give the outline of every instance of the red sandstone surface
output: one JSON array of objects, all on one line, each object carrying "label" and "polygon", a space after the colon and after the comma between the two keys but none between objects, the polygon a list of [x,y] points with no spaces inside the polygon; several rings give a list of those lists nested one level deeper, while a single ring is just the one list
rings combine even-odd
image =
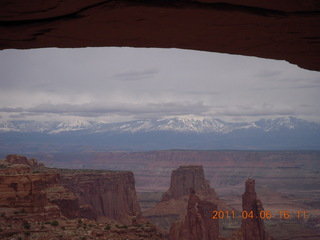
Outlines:
[{"label": "red sandstone surface", "polygon": [[195,193],[194,189],[191,188],[187,208],[187,214],[185,217],[184,221],[179,221],[172,224],[170,229],[169,238],[171,240],[178,240],[182,239],[189,240],[219,240],[219,220],[212,220],[212,211],[217,210],[217,205],[211,202],[207,201],[202,201]]},{"label": "red sandstone surface", "polygon": [[316,0],[281,0],[277,1],[229,0],[216,1],[212,0],[199,0],[191,1],[187,0],[165,1],[152,0],[148,1],[129,1],[123,0],[109,1],[101,0],[89,1],[59,0],[46,1],[34,0],[27,3],[17,0],[9,0],[0,2],[0,49],[16,48],[21,49],[48,47],[86,47],[119,46],[176,48],[200,50],[246,55],[285,60],[306,68],[320,71],[320,33],[318,24],[320,19],[320,3]]},{"label": "red sandstone surface", "polygon": [[19,238],[31,236],[32,239],[56,238],[67,239],[79,239],[79,237],[95,237],[95,239],[104,239],[108,237],[112,239],[123,239],[123,237],[133,239],[162,239],[154,226],[141,217],[141,213],[134,186],[134,175],[130,172],[90,171],[79,170],[53,169],[46,168],[43,164],[38,164],[36,160],[17,155],[8,155],[4,161],[0,161],[0,239],[12,239],[12,235]]},{"label": "red sandstone surface", "polygon": [[265,229],[264,224],[264,220],[261,216],[260,212],[264,210],[261,200],[258,199],[255,189],[255,179],[248,179],[245,184],[245,191],[242,196],[242,211],[248,213],[248,214],[252,213],[252,217],[244,218],[242,216],[242,221],[241,228],[233,235],[232,240],[270,240],[274,239],[269,236]]},{"label": "red sandstone surface", "polygon": [[[187,166],[181,166],[177,169],[173,170],[171,176],[171,181],[169,190],[162,195],[162,200],[157,205],[142,214],[159,227],[164,233],[168,233],[172,223],[184,219],[187,214],[188,216],[188,209],[195,208],[195,204],[203,204],[203,208],[196,210],[201,216],[207,213],[202,212],[204,208],[208,210],[207,206],[215,206],[222,210],[232,210],[224,202],[219,199],[214,190],[210,186],[209,182],[205,177],[202,166],[189,165]],[[184,223],[180,223],[175,225],[174,235],[177,237],[183,237],[178,234],[179,230]],[[206,226],[208,220],[201,222],[198,226],[194,226],[196,232]],[[191,214],[186,222],[186,225],[190,224],[199,215],[195,214]],[[189,195],[191,189],[197,193],[197,197],[193,194]],[[206,229],[200,236],[208,234]],[[197,233],[192,232],[193,236]]]}]

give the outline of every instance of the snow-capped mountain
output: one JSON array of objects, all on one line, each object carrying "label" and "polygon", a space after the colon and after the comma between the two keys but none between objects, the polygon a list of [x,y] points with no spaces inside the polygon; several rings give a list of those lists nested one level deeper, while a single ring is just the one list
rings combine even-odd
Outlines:
[{"label": "snow-capped mountain", "polygon": [[232,123],[213,118],[176,118],[153,120],[149,119],[107,124],[105,123],[92,122],[80,120],[56,122],[24,121],[0,121],[0,132],[38,132],[51,134],[55,134],[73,131],[73,132],[86,130],[87,133],[94,132],[117,132],[121,133],[126,132],[134,133],[145,132],[151,132],[166,131],[192,133],[219,133],[226,134],[237,130],[252,129],[258,129],[266,132],[275,131],[285,128],[285,129],[308,128],[320,128],[319,124],[314,123],[292,117],[282,117],[284,118],[268,119],[264,119],[254,122]]},{"label": "snow-capped mountain", "polygon": [[94,128],[95,123],[91,123],[87,121],[78,120],[75,120],[71,121],[64,121],[59,123],[56,127],[52,129],[48,128],[47,130],[48,130],[50,134],[54,134],[62,132],[74,131],[78,131],[87,129],[91,129]]},{"label": "snow-capped mountain", "polygon": [[171,149],[203,149],[207,150],[224,149],[279,150],[297,149],[302,150],[310,149],[315,150],[320,150],[320,124],[310,122],[292,117],[287,117],[271,119],[264,119],[252,122],[233,123],[211,118],[181,118],[174,118],[153,120],[149,119],[115,123],[103,123],[84,121],[80,120],[57,122],[19,121],[0,121],[0,152],[12,152],[41,151],[76,151],[89,149],[102,151],[109,150],[148,150]]}]

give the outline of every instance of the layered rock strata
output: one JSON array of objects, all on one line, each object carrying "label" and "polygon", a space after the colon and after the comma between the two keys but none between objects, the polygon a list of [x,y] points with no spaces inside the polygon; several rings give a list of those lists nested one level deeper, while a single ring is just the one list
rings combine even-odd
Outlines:
[{"label": "layered rock strata", "polygon": [[[218,198],[214,190],[210,186],[209,182],[205,177],[203,167],[199,165],[190,165],[186,166],[181,166],[177,169],[172,171],[170,187],[168,191],[163,194],[161,202],[154,207],[144,212],[143,215],[149,219],[166,233],[168,234],[172,223],[183,220],[187,214],[188,204],[190,200],[190,210],[192,209],[191,204],[194,199],[199,199],[195,201],[199,209],[196,212],[200,214],[206,214],[200,209],[204,209],[209,206],[223,210],[228,210],[232,209],[229,207]],[[190,196],[190,189],[192,189],[198,194]],[[190,216],[190,220],[197,218],[197,214],[193,216]],[[203,227],[202,222],[199,226]],[[210,213],[214,210],[208,211]]]},{"label": "layered rock strata", "polygon": [[76,195],[79,200],[81,208],[80,216],[87,218],[94,218],[105,217],[108,219],[113,219],[124,224],[131,224],[132,219],[133,217],[141,214],[140,207],[138,202],[134,185],[135,184],[134,175],[130,172],[119,172],[115,173],[89,173],[65,174],[61,176],[61,184]]},{"label": "layered rock strata", "polygon": [[43,219],[59,217],[75,218],[82,217],[97,220],[101,219],[105,221],[115,221],[122,224],[132,224],[132,220],[142,215],[138,203],[134,186],[135,182],[133,174],[128,172],[92,171],[85,170],[81,171],[45,168],[34,159],[28,159],[25,157],[17,155],[8,155],[6,159],[0,162],[0,204],[1,212],[10,217],[18,213],[22,212],[27,214],[35,219]]},{"label": "layered rock strata", "polygon": [[162,201],[166,201],[172,199],[177,198],[188,195],[191,188],[200,193],[207,195],[209,194],[213,196],[216,196],[214,189],[211,188],[209,181],[205,178],[204,171],[202,166],[197,166],[192,165],[188,166],[181,166],[177,169],[172,171],[171,178],[170,187],[168,191],[163,194]]},{"label": "layered rock strata", "polygon": [[173,223],[170,229],[169,240],[178,240],[182,239],[187,240],[219,240],[219,224],[218,220],[212,220],[212,211],[217,210],[217,205],[211,202],[206,201],[202,201],[195,193],[194,189],[191,188],[187,208],[187,214],[185,217],[184,221],[180,221]]},{"label": "layered rock strata", "polygon": [[[272,240],[273,238],[269,236],[269,235],[265,229],[263,219],[261,216],[260,212],[264,210],[261,200],[257,198],[257,195],[255,189],[255,179],[248,179],[245,184],[245,191],[242,196],[242,204],[243,212],[247,212],[249,217],[245,218],[242,218],[241,228],[233,234],[232,240]],[[252,215],[250,218],[250,213]]]}]

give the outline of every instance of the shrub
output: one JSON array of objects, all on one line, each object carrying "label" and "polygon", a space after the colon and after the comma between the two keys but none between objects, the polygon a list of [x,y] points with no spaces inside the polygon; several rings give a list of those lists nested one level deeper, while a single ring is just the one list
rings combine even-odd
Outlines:
[{"label": "shrub", "polygon": [[23,223],[24,228],[26,229],[30,229],[31,227],[30,223],[26,221]]},{"label": "shrub", "polygon": [[56,220],[52,221],[51,225],[54,226],[58,226],[59,224],[60,223]]},{"label": "shrub", "polygon": [[61,229],[64,230],[65,230],[65,226],[61,226]]},{"label": "shrub", "polygon": [[26,236],[30,236],[31,233],[28,231],[26,232],[25,233]]},{"label": "shrub", "polygon": [[109,223],[105,228],[105,230],[110,230],[111,229],[111,225]]}]

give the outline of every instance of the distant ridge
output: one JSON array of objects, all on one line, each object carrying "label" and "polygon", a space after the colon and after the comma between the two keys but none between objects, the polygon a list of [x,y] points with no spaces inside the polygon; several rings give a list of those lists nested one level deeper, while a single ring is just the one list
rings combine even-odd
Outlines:
[{"label": "distant ridge", "polygon": [[219,149],[252,150],[320,150],[320,124],[292,117],[286,117],[270,119],[263,119],[251,122],[232,123],[213,118],[181,118],[155,119],[149,119],[115,123],[103,123],[79,120],[54,122],[44,121],[0,121],[0,151],[10,150],[11,151],[24,149],[24,152],[31,148],[41,151],[41,146],[50,144],[51,148],[67,148],[71,151],[87,149],[87,145],[93,150],[128,150],[132,151],[139,150],[182,149],[215,150]]},{"label": "distant ridge", "polygon": [[207,132],[224,133],[229,133],[233,131],[244,129],[259,129],[263,131],[275,131],[284,128],[290,129],[305,128],[316,129],[320,128],[320,124],[315,123],[292,117],[286,117],[271,119],[263,119],[251,122],[233,123],[214,118],[184,118],[174,118],[151,120],[152,119],[139,120],[115,123],[102,123],[90,121],[77,120],[67,121],[15,121],[0,121],[0,132],[38,132],[52,134],[56,134],[71,131],[81,131],[85,130],[88,132],[129,132],[133,133],[144,132],[167,131],[182,132],[209,133]]}]

